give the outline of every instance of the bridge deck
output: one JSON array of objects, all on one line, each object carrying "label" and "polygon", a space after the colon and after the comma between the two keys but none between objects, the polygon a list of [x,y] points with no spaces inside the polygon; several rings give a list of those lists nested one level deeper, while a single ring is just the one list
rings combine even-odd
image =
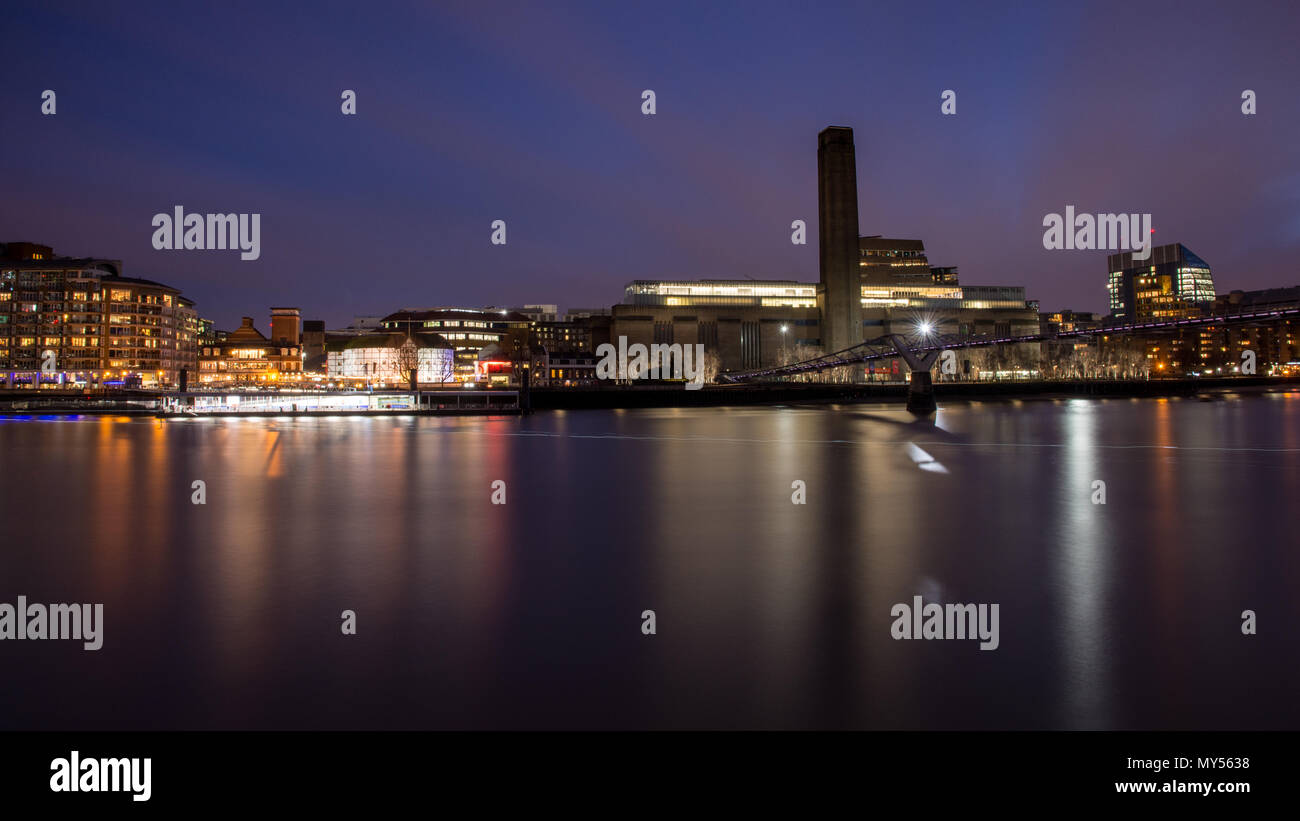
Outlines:
[{"label": "bridge deck", "polygon": [[1154,322],[1131,323],[1057,333],[1008,336],[971,336],[941,335],[908,339],[898,334],[877,337],[840,351],[791,364],[722,375],[722,380],[740,382],[758,378],[777,377],[818,371],[868,361],[901,356],[904,348],[914,355],[924,355],[930,352],[1004,344],[1029,343],[1094,336],[1155,333],[1192,327],[1259,323],[1300,316],[1300,308],[1285,308],[1184,318]]}]

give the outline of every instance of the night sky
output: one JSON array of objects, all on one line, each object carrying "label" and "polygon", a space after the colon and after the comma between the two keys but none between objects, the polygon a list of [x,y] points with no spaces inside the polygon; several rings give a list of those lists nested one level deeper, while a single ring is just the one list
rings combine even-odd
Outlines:
[{"label": "night sky", "polygon": [[[1072,204],[1081,212],[1150,212],[1157,244],[1182,241],[1212,265],[1218,291],[1300,284],[1300,9],[1291,3],[1056,3],[1001,7],[974,2],[802,3],[383,4],[309,3],[293,14],[276,3],[6,3],[0,98],[0,240],[49,243],[60,254],[123,259],[126,274],[175,284],[223,328],[247,314],[266,327],[271,305],[293,305],[333,326],[407,306],[557,303],[563,307],[609,306],[635,278],[817,278],[816,132],[831,123],[856,129],[861,233],[924,239],[932,265],[959,265],[966,284],[1024,284],[1045,309],[1105,310],[1105,251],[1044,251],[1042,217]],[[150,218],[179,204],[188,211],[261,213],[261,259],[242,263],[237,252],[154,251]],[[358,92],[358,115],[340,114],[342,89]],[[793,219],[808,221],[809,244],[790,244]],[[507,220],[508,245],[489,244],[494,219]],[[957,116],[940,115],[942,90],[957,91]],[[57,115],[41,115],[41,91],[57,91]],[[657,115],[641,115],[641,90],[657,93]],[[1258,93],[1258,114],[1241,114],[1242,90]]]}]

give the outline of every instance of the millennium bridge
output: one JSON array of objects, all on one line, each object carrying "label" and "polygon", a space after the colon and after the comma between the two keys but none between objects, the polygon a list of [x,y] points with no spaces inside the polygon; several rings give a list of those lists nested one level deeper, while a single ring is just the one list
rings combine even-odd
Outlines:
[{"label": "millennium bridge", "polygon": [[1110,325],[1093,328],[1024,335],[968,335],[938,334],[933,331],[934,323],[922,322],[912,334],[889,334],[874,338],[842,350],[790,364],[720,375],[721,380],[736,383],[775,379],[888,358],[902,357],[910,371],[908,410],[925,413],[932,412],[936,408],[930,370],[943,351],[1008,344],[1033,343],[1101,336],[1147,335],[1198,327],[1230,325],[1263,325],[1300,316],[1300,308],[1279,308],[1264,310],[1235,312],[1165,320]]}]

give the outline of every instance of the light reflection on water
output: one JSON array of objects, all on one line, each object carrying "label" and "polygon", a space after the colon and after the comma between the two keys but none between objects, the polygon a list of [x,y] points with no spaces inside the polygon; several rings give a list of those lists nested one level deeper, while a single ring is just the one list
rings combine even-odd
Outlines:
[{"label": "light reflection on water", "polygon": [[[1300,728],[1296,709],[1299,563],[1292,508],[1300,488],[1300,399],[1262,396],[1221,401],[1068,401],[953,405],[920,422],[892,407],[682,409],[543,413],[528,417],[200,420],[8,417],[0,428],[0,497],[7,535],[0,557],[0,599],[105,602],[105,649],[88,654],[65,642],[0,642],[8,675],[0,678],[3,727],[58,728],[515,727]],[[1000,648],[986,653],[969,641],[893,641],[889,608],[916,595],[931,601],[1000,604]],[[1260,635],[1241,636],[1240,612],[1260,613]],[[357,611],[358,636],[340,635],[340,612]],[[641,635],[640,613],[656,610],[658,635]],[[489,503],[496,479],[507,481],[507,505]],[[191,505],[194,480],[206,482],[207,504]],[[807,504],[791,504],[794,480],[806,482]],[[1106,505],[1092,504],[1094,480],[1106,482]]]}]

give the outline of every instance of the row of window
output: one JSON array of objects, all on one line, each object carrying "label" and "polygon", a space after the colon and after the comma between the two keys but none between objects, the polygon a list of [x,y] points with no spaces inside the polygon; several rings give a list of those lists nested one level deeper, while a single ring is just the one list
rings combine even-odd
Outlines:
[{"label": "row of window", "polygon": [[[243,347],[230,349],[224,354],[227,358],[244,359],[262,359],[268,355],[265,348],[259,347]],[[222,348],[217,347],[204,347],[201,354],[206,357],[219,357],[223,356]],[[295,347],[279,348],[281,357],[296,356],[299,349]],[[270,355],[274,357],[273,351]]]}]

